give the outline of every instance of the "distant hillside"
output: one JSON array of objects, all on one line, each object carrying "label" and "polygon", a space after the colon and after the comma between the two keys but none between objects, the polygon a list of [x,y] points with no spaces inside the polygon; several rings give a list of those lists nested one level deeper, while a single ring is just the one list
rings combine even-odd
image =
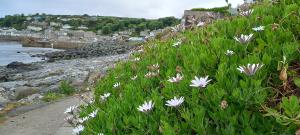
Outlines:
[{"label": "distant hillside", "polygon": [[57,29],[62,28],[63,25],[69,25],[71,29],[75,30],[82,29],[96,32],[101,30],[103,34],[109,34],[117,31],[121,31],[130,30],[137,33],[147,29],[151,30],[160,29],[168,26],[172,26],[177,24],[181,21],[173,17],[168,17],[157,19],[130,18],[115,17],[95,16],[81,15],[83,16],[75,15],[55,15],[37,14],[28,16],[22,15],[5,16],[4,18],[0,18],[0,27],[12,27],[19,30],[26,29],[27,26],[32,25],[43,25],[43,27],[48,27],[52,26],[52,27]]}]

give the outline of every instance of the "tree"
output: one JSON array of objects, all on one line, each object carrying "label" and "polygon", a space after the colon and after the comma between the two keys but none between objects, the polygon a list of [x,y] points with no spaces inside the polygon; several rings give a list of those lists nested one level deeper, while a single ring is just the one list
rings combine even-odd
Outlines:
[{"label": "tree", "polygon": [[106,34],[104,35],[111,34],[112,33],[112,29],[111,26],[107,25],[103,27],[102,30],[102,34]]},{"label": "tree", "polygon": [[150,21],[148,24],[148,28],[151,30],[153,30],[163,28],[163,23],[159,21],[155,20],[154,21]]}]

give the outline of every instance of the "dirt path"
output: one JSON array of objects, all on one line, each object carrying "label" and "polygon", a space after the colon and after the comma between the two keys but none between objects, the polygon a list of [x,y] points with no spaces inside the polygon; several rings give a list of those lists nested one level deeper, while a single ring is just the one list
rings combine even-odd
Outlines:
[{"label": "dirt path", "polygon": [[72,130],[73,128],[64,121],[65,115],[64,113],[65,109],[72,105],[76,105],[80,103],[80,99],[76,97],[69,97],[71,98],[64,99],[60,101],[48,105],[41,108],[30,111],[15,117],[9,118],[4,124],[0,125],[0,134],[3,135],[70,135],[72,134]]}]

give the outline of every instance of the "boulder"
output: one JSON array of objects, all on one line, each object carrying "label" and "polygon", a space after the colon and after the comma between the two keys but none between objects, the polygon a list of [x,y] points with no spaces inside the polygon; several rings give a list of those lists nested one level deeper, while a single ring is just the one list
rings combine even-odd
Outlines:
[{"label": "boulder", "polygon": [[8,80],[8,76],[6,75],[0,75],[0,82],[7,82]]},{"label": "boulder", "polygon": [[25,66],[27,65],[21,62],[12,62],[5,67],[10,68],[16,69],[14,68],[20,68]]},{"label": "boulder", "polygon": [[37,93],[39,88],[37,87],[33,87],[21,86],[23,87],[18,87],[15,89],[15,93],[14,96],[15,94],[15,99],[18,100],[19,100],[30,95]]}]

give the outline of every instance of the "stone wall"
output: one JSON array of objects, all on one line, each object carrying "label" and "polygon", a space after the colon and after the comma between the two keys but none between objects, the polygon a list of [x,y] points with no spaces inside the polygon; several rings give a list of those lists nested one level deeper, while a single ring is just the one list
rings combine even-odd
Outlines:
[{"label": "stone wall", "polygon": [[36,38],[24,38],[21,42],[24,47],[42,47],[47,48],[64,49],[70,49],[79,48],[84,46],[88,43],[84,42],[76,42],[64,41],[60,41],[54,42],[44,41],[40,39]]}]

